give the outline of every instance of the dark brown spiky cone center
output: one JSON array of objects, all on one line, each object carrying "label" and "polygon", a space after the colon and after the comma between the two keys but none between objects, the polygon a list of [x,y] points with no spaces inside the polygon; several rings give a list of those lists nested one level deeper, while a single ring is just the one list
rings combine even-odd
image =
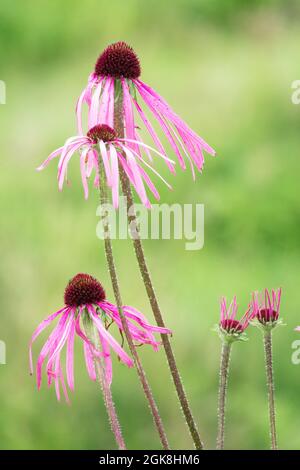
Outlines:
[{"label": "dark brown spiky cone center", "polygon": [[65,290],[64,297],[65,305],[72,307],[76,307],[88,304],[94,304],[105,300],[105,292],[100,282],[89,274],[79,273],[70,280]]},{"label": "dark brown spiky cone center", "polygon": [[114,130],[109,126],[105,124],[98,124],[90,129],[87,133],[87,137],[89,137],[92,141],[92,142],[96,144],[97,142],[101,140],[105,142],[107,142],[115,140],[116,136],[116,134]]},{"label": "dark brown spiky cone center", "polygon": [[261,308],[257,314],[257,318],[259,322],[263,324],[272,322],[276,322],[278,320],[279,316],[278,312],[272,309],[268,308],[263,308],[262,310]]},{"label": "dark brown spiky cone center", "polygon": [[102,53],[97,60],[95,67],[95,73],[99,76],[107,76],[119,78],[137,79],[141,73],[140,63],[136,54],[132,48],[124,42],[118,42],[108,46]]},{"label": "dark brown spiky cone center", "polygon": [[219,323],[222,329],[229,333],[235,332],[240,333],[244,332],[243,331],[243,326],[239,321],[232,319],[225,319]]}]

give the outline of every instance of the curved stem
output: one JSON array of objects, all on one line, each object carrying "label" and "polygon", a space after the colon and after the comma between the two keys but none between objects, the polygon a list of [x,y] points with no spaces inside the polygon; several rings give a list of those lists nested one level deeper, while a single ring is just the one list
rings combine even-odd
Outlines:
[{"label": "curved stem", "polygon": [[[167,438],[161,418],[149,384],[144,370],[139,357],[130,332],[128,326],[126,319],[123,313],[122,307],[123,305],[121,297],[119,285],[113,253],[109,225],[106,218],[102,216],[102,220],[104,232],[104,239],[105,253],[115,298],[124,333],[126,337],[137,371],[141,384],[150,408],[153,418],[163,449],[169,450],[169,446]],[[107,194],[107,189],[103,164],[101,157],[99,157],[99,176],[100,198],[100,203],[102,207],[108,202]]]},{"label": "curved stem", "polygon": [[229,368],[231,347],[231,343],[224,341],[222,344],[220,367],[219,390],[218,407],[218,426],[217,445],[217,449],[220,450],[224,449],[225,425],[225,417],[226,399],[227,387]]},{"label": "curved stem", "polygon": [[275,400],[274,376],[273,372],[272,349],[272,335],[271,331],[264,331],[264,342],[265,356],[266,372],[268,392],[269,414],[270,433],[271,441],[271,450],[278,450],[277,444],[276,423]]},{"label": "curved stem", "polygon": [[[116,442],[118,446],[119,450],[126,450],[126,446],[123,438],[121,428],[115,407],[113,400],[111,389],[105,377],[105,368],[101,359],[93,355],[93,359],[97,380],[101,388],[103,395],[104,401],[108,416],[112,431],[115,437]],[[89,339],[96,349],[99,349],[99,343],[97,340],[97,334],[93,322],[89,321],[88,315],[84,317],[84,326],[86,334]]]},{"label": "curved stem", "polygon": [[[133,197],[129,180],[120,165],[120,171],[122,191],[127,200],[127,208],[128,222],[130,229],[135,252],[142,278],[149,300],[157,325],[161,327],[166,327],[163,319],[158,301],[152,282],[149,269],[148,268],[139,231]],[[196,449],[203,449],[203,444],[195,421],[193,417],[179,372],[177,366],[173,350],[169,339],[167,335],[161,335],[163,344],[169,367],[181,407],[183,413]],[[122,105],[122,94],[120,94],[115,104],[114,128],[120,138],[124,137],[124,123]]]}]

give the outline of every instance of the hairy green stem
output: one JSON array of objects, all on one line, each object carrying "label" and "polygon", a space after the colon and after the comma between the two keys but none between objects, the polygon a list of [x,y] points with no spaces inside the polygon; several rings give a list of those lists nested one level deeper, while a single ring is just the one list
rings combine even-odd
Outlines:
[{"label": "hairy green stem", "polygon": [[273,371],[272,348],[272,332],[267,330],[264,333],[264,345],[265,355],[266,373],[268,393],[269,417],[270,434],[271,442],[271,450],[278,450],[277,444],[276,423],[275,398],[274,377]]},{"label": "hairy green stem", "polygon": [[[123,438],[121,428],[115,407],[113,400],[111,389],[106,379],[105,374],[105,370],[102,358],[96,357],[93,353],[93,361],[97,380],[101,388],[103,395],[104,401],[108,416],[112,431],[119,449],[120,450],[126,450],[126,446]],[[88,338],[97,350],[99,350],[99,343],[93,322],[89,318],[87,313],[84,317],[84,327],[86,334]]]},{"label": "hairy green stem", "polygon": [[[128,223],[130,228],[134,249],[142,278],[149,300],[156,322],[159,327],[165,327],[165,325],[157,297],[155,292],[146,260],[142,243],[140,236],[134,202],[129,180],[123,169],[120,166],[120,171],[122,191],[126,198],[127,204]],[[178,370],[174,353],[168,335],[162,334],[161,336],[166,356],[181,408],[196,449],[203,449],[203,444],[195,421],[193,417],[183,384]],[[121,92],[115,103],[115,108],[114,127],[118,137],[124,137],[124,122],[122,106],[122,95]]]},{"label": "hairy green stem", "polygon": [[217,449],[220,450],[224,449],[225,425],[225,417],[226,401],[227,387],[229,368],[231,347],[231,343],[223,340],[222,346],[220,366],[219,385],[218,408],[218,426],[217,445]]},{"label": "hairy green stem", "polygon": [[[114,259],[109,224],[106,217],[102,215],[102,220],[104,232],[104,241],[105,253],[117,307],[123,328],[135,365],[141,384],[150,408],[153,418],[163,449],[169,450],[169,447],[168,441],[159,412],[144,370],[135,346],[125,317],[122,308],[123,305],[120,291],[118,278]],[[99,176],[100,198],[100,203],[103,209],[108,202],[107,193],[107,188],[105,179],[105,175],[103,163],[101,157],[99,157]]]}]

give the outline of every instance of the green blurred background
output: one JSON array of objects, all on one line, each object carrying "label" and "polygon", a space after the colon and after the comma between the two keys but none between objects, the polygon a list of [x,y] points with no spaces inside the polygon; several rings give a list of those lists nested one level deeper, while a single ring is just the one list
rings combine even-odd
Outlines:
[{"label": "green blurred background", "polygon": [[[279,444],[281,448],[300,448],[299,415],[300,367],[291,364],[292,342],[300,337],[292,330],[300,323],[299,300],[299,218],[299,141],[300,107],[291,103],[291,82],[299,77],[300,11],[296,1],[252,1],[182,0],[116,1],[76,0],[14,1],[2,0],[0,8],[0,34],[1,78],[7,85],[7,104],[0,107],[1,133],[1,253],[0,284],[1,320],[0,337],[7,344],[7,365],[0,365],[0,446],[4,449],[113,449],[114,443],[97,386],[89,380],[84,366],[81,344],[77,342],[75,365],[76,388],[71,407],[57,403],[54,390],[45,387],[38,393],[28,370],[28,341],[33,330],[42,319],[62,305],[64,288],[68,279],[78,271],[90,272],[102,280],[111,299],[112,293],[106,269],[101,241],[96,238],[96,208],[98,199],[95,191],[84,202],[76,156],[71,163],[71,186],[58,193],[55,162],[40,175],[34,169],[55,148],[76,132],[74,106],[98,55],[108,43],[123,39],[131,44],[139,55],[142,63],[142,78],[164,96],[177,112],[218,151],[218,158],[207,157],[205,171],[193,184],[189,170],[170,177],[164,165],[158,167],[174,186],[173,193],[161,187],[162,200],[171,203],[205,203],[205,248],[200,251],[185,251],[184,241],[148,240],[145,246],[155,285],[168,326],[175,332],[172,341],[182,376],[203,438],[208,448],[214,448],[216,435],[216,411],[220,341],[211,328],[218,321],[220,296],[237,294],[242,314],[252,290],[279,286],[283,288],[282,315],[287,325],[274,333],[274,352]],[[268,449],[269,442],[261,333],[251,327],[248,342],[234,346],[229,383],[226,448]],[[135,373],[115,361],[113,391],[128,448],[134,449],[159,448],[159,443]],[[155,354],[145,347],[140,351],[173,448],[191,448],[191,442],[179,410],[163,352]],[[115,250],[124,301],[137,307],[152,319],[129,241],[115,241]],[[35,346],[35,358],[47,334]]]}]

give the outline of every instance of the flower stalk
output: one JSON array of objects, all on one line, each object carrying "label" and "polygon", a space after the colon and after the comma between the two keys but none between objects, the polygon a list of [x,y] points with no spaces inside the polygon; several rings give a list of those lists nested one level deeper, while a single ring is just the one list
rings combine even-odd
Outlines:
[{"label": "flower stalk", "polygon": [[[93,361],[97,380],[101,388],[103,395],[104,401],[110,424],[113,433],[119,450],[126,450],[126,446],[123,437],[119,421],[113,400],[111,388],[107,381],[105,374],[105,369],[102,358],[97,357],[93,353]],[[85,331],[88,338],[93,345],[96,350],[99,350],[99,342],[97,339],[97,333],[95,329],[94,323],[90,320],[88,312],[83,318],[84,318],[83,322]]]},{"label": "flower stalk", "polygon": [[233,342],[224,340],[222,343],[221,357],[220,366],[219,385],[218,408],[218,425],[217,446],[217,450],[224,450],[225,426],[225,421],[226,399],[227,389],[229,369],[231,348]]},{"label": "flower stalk", "polygon": [[[140,237],[138,224],[130,182],[124,170],[120,166],[120,177],[122,190],[127,202],[127,208],[128,224],[130,228],[134,249],[141,275],[148,297],[156,322],[159,327],[165,327],[161,311],[151,278],[145,256],[141,238]],[[179,372],[177,366],[176,361],[169,338],[165,335],[161,335],[164,348],[167,360],[181,408],[196,449],[200,450],[204,448],[196,423],[193,417]],[[114,128],[119,138],[124,138],[123,100],[123,96],[121,90],[115,102],[114,113]]]},{"label": "flower stalk", "polygon": [[262,331],[265,356],[265,363],[267,384],[268,396],[269,420],[269,425],[271,445],[272,450],[278,450],[277,441],[276,422],[275,399],[274,374],[273,369],[272,334],[273,330],[279,326],[284,326],[283,322],[280,316],[280,307],[282,290],[279,288],[270,290],[266,289],[262,292],[254,292],[253,295],[252,306],[253,312],[252,325],[257,327]]},{"label": "flower stalk", "polygon": [[266,373],[268,394],[269,416],[270,433],[271,443],[271,450],[278,450],[277,443],[276,422],[275,399],[274,376],[273,370],[272,349],[272,333],[271,329],[265,329],[264,334],[264,347],[265,355]]},{"label": "flower stalk", "polygon": [[[102,219],[104,234],[104,243],[106,259],[111,280],[116,303],[124,332],[134,361],[141,384],[150,408],[152,415],[163,449],[168,450],[169,446],[168,441],[156,402],[154,398],[144,370],[142,365],[131,335],[129,329],[127,322],[122,309],[122,301],[117,273],[113,253],[109,224],[105,217],[103,215]],[[99,156],[99,177],[100,203],[103,208],[108,201],[106,181],[105,180],[105,172],[102,159]]]}]

